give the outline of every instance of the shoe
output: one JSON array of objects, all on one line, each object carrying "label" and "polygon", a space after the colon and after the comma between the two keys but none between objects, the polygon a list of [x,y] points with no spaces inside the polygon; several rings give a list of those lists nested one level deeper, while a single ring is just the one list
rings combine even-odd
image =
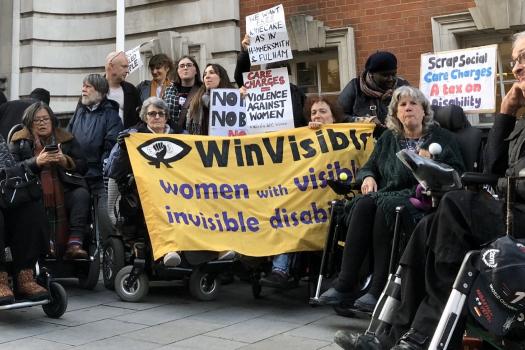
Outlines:
[{"label": "shoe", "polygon": [[234,259],[236,254],[235,251],[232,250],[228,251],[220,252],[218,256],[217,260],[232,260]]},{"label": "shoe", "polygon": [[399,341],[395,346],[390,349],[393,350],[421,350],[426,349],[427,345],[428,336],[424,335],[425,334],[420,333],[414,329],[411,329],[401,337]]},{"label": "shoe", "polygon": [[88,253],[84,250],[83,250],[79,244],[70,244],[64,254],[63,259],[66,260],[73,260],[82,259],[84,260],[89,258],[89,257]]},{"label": "shoe", "polygon": [[48,291],[37,283],[33,275],[33,269],[26,269],[19,272],[17,278],[17,284],[16,293],[18,298],[34,301],[42,300],[48,297]]},{"label": "shoe", "polygon": [[375,306],[377,303],[377,298],[371,294],[367,293],[356,300],[353,306],[357,309],[361,311],[372,313],[374,310]]},{"label": "shoe", "polygon": [[275,270],[268,275],[260,279],[259,282],[260,285],[275,288],[284,288],[287,286],[288,280],[288,274]]},{"label": "shoe", "polygon": [[13,303],[15,301],[13,292],[12,291],[9,285],[8,280],[8,276],[7,272],[0,272],[0,305],[4,305]]},{"label": "shoe", "polygon": [[334,341],[337,345],[346,350],[383,350],[387,348],[383,347],[379,340],[376,336],[369,334],[362,334],[339,330],[338,330],[334,336]]},{"label": "shoe", "polygon": [[180,255],[176,252],[172,251],[173,252],[169,252],[163,256],[163,264],[167,267],[175,267],[181,264],[181,259]]},{"label": "shoe", "polygon": [[331,288],[321,294],[318,300],[319,304],[324,305],[337,305],[344,302],[350,304],[355,300],[355,294],[351,292],[345,292],[345,293],[337,291],[335,288]]}]

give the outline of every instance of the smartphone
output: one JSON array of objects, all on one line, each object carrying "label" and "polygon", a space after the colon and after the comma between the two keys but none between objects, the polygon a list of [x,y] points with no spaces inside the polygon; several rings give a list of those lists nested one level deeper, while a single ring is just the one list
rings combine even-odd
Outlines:
[{"label": "smartphone", "polygon": [[58,145],[54,144],[52,145],[47,145],[44,147],[44,151],[47,152],[57,152],[58,150]]}]

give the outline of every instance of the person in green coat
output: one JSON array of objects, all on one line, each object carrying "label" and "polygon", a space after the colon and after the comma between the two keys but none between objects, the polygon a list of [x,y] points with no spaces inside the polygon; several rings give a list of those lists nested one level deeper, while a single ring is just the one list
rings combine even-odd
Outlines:
[{"label": "person in green coat", "polygon": [[[350,202],[346,216],[347,232],[341,270],[334,286],[321,295],[319,300],[321,304],[337,305],[343,302],[363,311],[372,312],[387,279],[389,256],[395,218],[395,208],[403,205],[414,223],[422,217],[424,213],[412,205],[408,198],[414,197],[418,183],[412,174],[395,155],[404,148],[430,158],[428,148],[431,143],[439,143],[442,147],[442,152],[433,159],[449,165],[461,173],[465,169],[459,145],[452,133],[436,124],[433,119],[433,112],[429,102],[419,89],[403,85],[394,91],[386,121],[387,129],[378,140],[371,156],[365,165],[358,171],[357,182],[361,184],[362,194]],[[359,290],[358,276],[362,264],[371,249],[373,258],[373,277],[370,288],[367,293],[356,300]]]}]

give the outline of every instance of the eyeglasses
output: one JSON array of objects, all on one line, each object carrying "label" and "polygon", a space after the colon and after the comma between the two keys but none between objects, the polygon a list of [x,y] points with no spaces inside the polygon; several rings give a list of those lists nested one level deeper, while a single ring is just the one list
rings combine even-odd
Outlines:
[{"label": "eyeglasses", "polygon": [[509,64],[510,68],[513,69],[516,65],[517,64],[524,65],[525,63],[525,51],[522,51],[518,56],[517,58],[510,61]]},{"label": "eyeglasses", "polygon": [[147,116],[154,118],[158,116],[160,118],[164,118],[166,115],[167,114],[163,111],[149,111],[148,113],[147,111]]},{"label": "eyeglasses", "polygon": [[35,124],[44,124],[48,123],[51,119],[52,118],[43,118],[39,119],[34,119],[33,122]]},{"label": "eyeglasses", "polygon": [[178,68],[182,69],[187,68],[191,68],[195,65],[194,64],[190,62],[191,63],[180,63],[178,66]]}]

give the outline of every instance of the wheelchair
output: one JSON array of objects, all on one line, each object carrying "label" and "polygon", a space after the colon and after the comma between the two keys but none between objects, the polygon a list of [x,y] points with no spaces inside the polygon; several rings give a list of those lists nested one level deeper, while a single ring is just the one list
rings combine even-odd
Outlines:
[{"label": "wheelchair", "polygon": [[[37,301],[33,301],[22,299],[15,300],[14,303],[4,305],[0,305],[0,311],[5,310],[11,310],[37,306],[41,306],[46,315],[51,318],[60,318],[66,311],[68,303],[68,298],[65,290],[62,285],[55,281],[47,268],[39,266],[37,262],[36,269],[36,277],[37,283],[46,288],[49,294],[47,298]],[[10,247],[6,247],[4,252],[5,256],[5,261],[8,266],[12,259]],[[13,278],[10,278],[11,289],[13,289]]]},{"label": "wheelchair", "polygon": [[[91,193],[90,198],[90,218],[83,243],[83,248],[90,256],[86,259],[64,260],[62,257],[63,249],[57,246],[57,242],[52,238],[53,244],[59,249],[56,249],[56,256],[47,256],[41,260],[41,265],[52,272],[54,278],[78,278],[80,288],[93,290],[98,282],[100,274],[100,235],[97,215],[96,210],[98,203],[98,195]],[[9,143],[14,133],[24,128],[22,124],[16,124],[11,129],[8,134],[7,142]]]},{"label": "wheelchair", "polygon": [[83,241],[83,248],[88,254],[88,259],[83,259],[65,260],[60,253],[64,249],[56,249],[56,256],[47,256],[43,258],[41,264],[52,272],[55,278],[78,278],[80,288],[91,290],[95,288],[98,283],[100,275],[101,263],[100,252],[101,254],[101,241],[96,210],[99,198],[97,194],[91,194],[90,207],[90,218],[87,231]]},{"label": "wheelchair", "polygon": [[[359,189],[355,183],[351,183],[341,180],[328,180],[327,183],[330,189],[336,194],[344,197],[332,200],[329,204],[329,216],[330,220],[323,251],[321,258],[314,295],[309,299],[309,304],[314,307],[320,305],[319,298],[324,279],[332,278],[338,274],[341,263],[346,233],[346,226],[344,222],[345,206],[354,196]],[[371,272],[372,270],[370,255],[364,261],[359,272],[359,286],[360,294],[363,295],[368,291],[372,278]],[[361,316],[358,310],[349,310],[348,305],[342,304],[333,306],[334,311],[341,316],[348,317]]]},{"label": "wheelchair", "polygon": [[162,261],[153,260],[153,253],[135,182],[133,175],[128,175],[126,179],[118,183],[120,199],[116,199],[119,205],[114,207],[116,220],[115,233],[109,236],[103,247],[102,270],[104,285],[107,289],[114,290],[121,300],[129,302],[139,302],[148,294],[150,282],[167,281],[181,281],[189,287],[190,294],[198,300],[207,301],[216,299],[220,290],[221,282],[218,274],[232,270],[234,259],[216,260],[217,252],[183,252],[181,264],[175,267],[166,267]]},{"label": "wheelchair", "polygon": [[[432,350],[447,349],[456,327],[459,318],[463,315],[466,299],[475,299],[473,286],[479,273],[480,250],[475,250],[467,253],[459,270],[450,295],[428,349]],[[446,169],[434,162],[407,153],[397,154],[411,170],[420,183],[423,184],[427,195],[432,197],[433,207],[437,207],[439,199],[446,192],[468,186],[492,185],[498,180],[494,176],[471,173],[465,173],[462,178],[451,169]],[[391,262],[391,274],[372,316],[369,326],[364,336],[373,336],[388,332],[394,311],[399,304],[401,284],[402,266],[398,266],[394,273],[393,269],[395,262]],[[471,343],[480,348],[488,347],[502,350],[507,348],[503,338],[491,334],[475,321],[472,316],[467,315],[466,331],[463,340],[464,347],[468,349]],[[512,208],[514,184],[517,179],[525,179],[525,172],[518,177],[514,178],[508,178],[507,197],[507,229],[506,236],[511,236]],[[519,322],[523,317],[523,313],[515,316]],[[511,318],[506,321],[513,322]],[[476,312],[474,307],[471,312]],[[525,259],[521,264],[525,265]]]}]

